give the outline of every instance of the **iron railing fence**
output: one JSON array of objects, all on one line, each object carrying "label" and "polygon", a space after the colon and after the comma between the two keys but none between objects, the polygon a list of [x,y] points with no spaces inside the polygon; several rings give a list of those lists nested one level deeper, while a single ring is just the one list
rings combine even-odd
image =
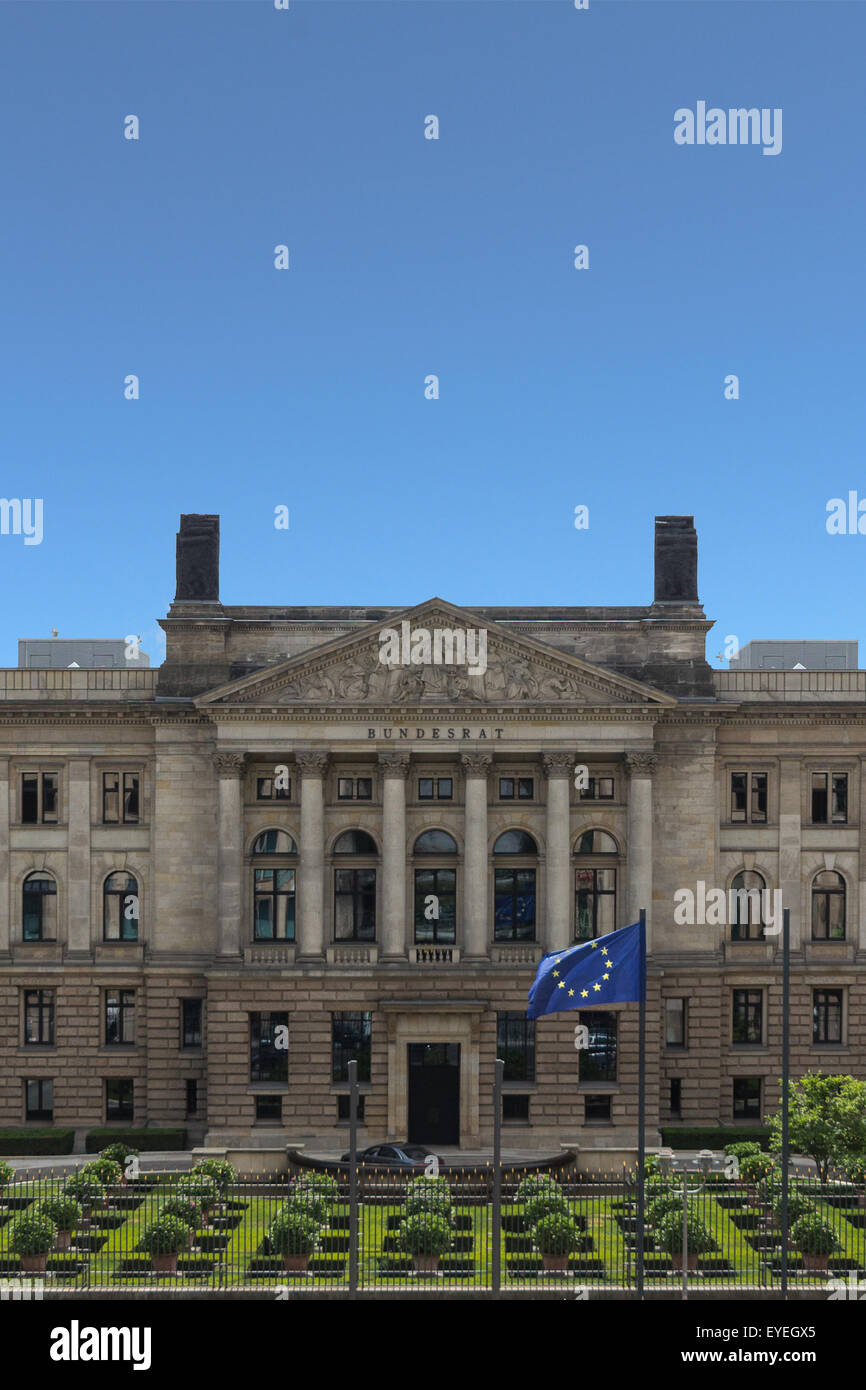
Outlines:
[{"label": "iron railing fence", "polygon": [[[585,1298],[602,1291],[635,1292],[637,1208],[634,1174],[608,1179],[556,1178],[552,1197],[527,1201],[521,1173],[504,1168],[499,1203],[495,1201],[492,1167],[444,1172],[434,1195],[412,1204],[410,1177],[358,1167],[357,1216],[353,1227],[348,1165],[342,1165],[330,1195],[295,1180],[311,1178],[310,1170],[236,1181],[209,1206],[186,1210],[186,1220],[155,1239],[152,1228],[190,1197],[177,1184],[183,1172],[148,1172],[110,1187],[70,1212],[61,1202],[69,1172],[14,1176],[0,1191],[0,1298],[125,1289],[243,1289],[274,1297],[303,1292],[438,1291],[551,1291]],[[783,1242],[779,1193],[767,1185],[689,1174],[685,1188],[688,1248],[685,1275],[688,1290],[779,1290]],[[866,1185],[791,1178],[789,1195],[788,1288],[822,1290],[828,1298],[866,1295]],[[647,1179],[643,1286],[680,1291],[682,1284],[683,1177]]]}]

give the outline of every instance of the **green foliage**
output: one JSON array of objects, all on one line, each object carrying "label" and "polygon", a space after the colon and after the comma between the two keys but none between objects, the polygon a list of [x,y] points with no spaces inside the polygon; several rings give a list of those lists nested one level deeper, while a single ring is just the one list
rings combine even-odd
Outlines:
[{"label": "green foliage", "polygon": [[209,1209],[216,1205],[218,1197],[217,1183],[207,1174],[195,1169],[189,1173],[179,1178],[176,1184],[176,1193],[178,1197],[195,1200],[204,1209]]},{"label": "green foliage", "polygon": [[762,1146],[758,1143],[753,1141],[735,1142],[726,1144],[724,1150],[725,1155],[729,1156],[733,1156],[740,1160],[753,1155],[757,1155],[762,1153]]},{"label": "green foliage", "polygon": [[237,1173],[232,1164],[225,1160],[211,1159],[205,1159],[195,1164],[192,1170],[192,1174],[203,1174],[213,1179],[220,1197],[224,1199],[227,1195],[230,1187],[237,1180]]},{"label": "green foliage", "polygon": [[120,1183],[123,1171],[121,1163],[112,1158],[101,1155],[83,1166],[79,1171],[88,1177],[92,1177],[105,1186],[112,1186]]},{"label": "green foliage", "polygon": [[[137,1146],[134,1152],[173,1151],[181,1151],[187,1147],[185,1128],[134,1129],[112,1128],[108,1129],[100,1128],[88,1132],[85,1141],[86,1153],[100,1153],[106,1144],[121,1142]],[[62,1152],[56,1148],[45,1152]],[[71,1144],[69,1150],[61,1150],[71,1152]]]},{"label": "green foliage", "polygon": [[548,1174],[538,1174],[525,1177],[519,1184],[517,1190],[517,1202],[524,1203],[551,1192],[555,1195],[553,1200],[556,1205],[556,1197],[562,1195],[560,1184]]},{"label": "green foliage", "polygon": [[124,1141],[118,1141],[107,1145],[100,1152],[100,1158],[110,1159],[120,1164],[122,1169],[125,1169],[127,1159],[132,1156],[138,1156],[139,1150],[130,1146]]},{"label": "green foliage", "polygon": [[770,1133],[768,1128],[752,1125],[747,1127],[663,1127],[661,1131],[663,1144],[676,1149],[727,1149],[727,1144],[742,1141],[759,1143],[763,1149],[767,1149]]},{"label": "green foliage", "polygon": [[44,1200],[30,1210],[39,1210],[62,1232],[72,1232],[82,1217],[82,1206],[72,1195],[62,1192],[57,1196]]},{"label": "green foliage", "polygon": [[9,1249],[19,1255],[36,1255],[45,1254],[52,1250],[57,1234],[57,1229],[54,1223],[46,1213],[38,1208],[31,1208],[18,1217],[11,1227],[9,1238]]},{"label": "green foliage", "polygon": [[[789,1191],[788,1202],[788,1221],[789,1227],[803,1216],[815,1213],[815,1205],[803,1192]],[[771,1199],[772,1209],[776,1220],[781,1221],[782,1217],[782,1200],[780,1186],[772,1192]]]},{"label": "green foliage", "polygon": [[766,1178],[778,1170],[770,1155],[763,1154],[747,1155],[739,1161],[740,1177],[747,1182],[757,1183]]},{"label": "green foliage", "polygon": [[199,1225],[202,1213],[199,1204],[190,1198],[186,1197],[174,1197],[164,1203],[161,1210],[161,1216],[171,1216],[181,1221],[188,1227],[194,1229]]},{"label": "green foliage", "polygon": [[[842,1164],[842,1168],[845,1176],[848,1181],[860,1184],[866,1183],[866,1156],[848,1157]],[[2,1180],[0,1180],[0,1185],[2,1185]]]},{"label": "green foliage", "polygon": [[573,1218],[566,1209],[555,1208],[542,1217],[533,1225],[532,1234],[535,1245],[542,1254],[561,1255],[570,1253],[576,1249],[580,1241],[580,1232]]},{"label": "green foliage", "polygon": [[558,1214],[568,1214],[568,1204],[563,1192],[560,1189],[544,1193],[523,1203],[523,1211],[524,1223],[526,1227],[532,1227],[541,1219],[549,1215]]},{"label": "green foliage", "polygon": [[[678,1254],[682,1253],[683,1237],[683,1229],[682,1208],[679,1213],[671,1211],[660,1222],[654,1234],[657,1248],[670,1254]],[[693,1254],[702,1254],[714,1249],[715,1243],[713,1236],[694,1209],[687,1208],[688,1253]]]},{"label": "green foliage", "polygon": [[189,1241],[189,1226],[183,1221],[172,1215],[161,1215],[159,1219],[147,1226],[141,1238],[140,1247],[152,1255],[163,1254],[177,1254],[188,1249]]},{"label": "green foliage", "polygon": [[407,1216],[427,1212],[441,1216],[451,1223],[452,1219],[452,1197],[450,1188],[446,1179],[442,1177],[420,1177],[409,1182],[405,1188],[404,1205]]},{"label": "green foliage", "polygon": [[441,1255],[450,1250],[453,1238],[451,1223],[446,1216],[429,1208],[411,1213],[401,1222],[398,1233],[398,1244],[402,1250],[415,1255]]},{"label": "green foliage", "polygon": [[654,1227],[660,1224],[667,1215],[674,1212],[678,1212],[681,1220],[683,1200],[682,1194],[677,1194],[673,1189],[666,1193],[660,1194],[647,1204],[645,1215],[646,1223]]},{"label": "green foliage", "polygon": [[87,1173],[83,1167],[78,1169],[64,1182],[63,1189],[64,1195],[71,1197],[78,1201],[85,1206],[90,1206],[102,1201],[104,1197],[104,1188],[94,1175]]},{"label": "green foliage", "polygon": [[645,1179],[658,1175],[660,1172],[660,1163],[658,1155],[648,1155],[644,1161],[644,1173]]},{"label": "green foliage", "polygon": [[0,1154],[16,1156],[72,1154],[74,1145],[75,1133],[74,1129],[33,1128],[35,1129],[0,1129]]},{"label": "green foliage", "polygon": [[321,1227],[320,1222],[306,1210],[299,1205],[286,1203],[277,1214],[269,1229],[269,1238],[271,1247],[275,1252],[283,1254],[313,1254],[318,1249]]},{"label": "green foliage", "polygon": [[4,1162],[0,1162],[0,1189],[7,1185],[11,1180],[14,1174],[14,1170],[11,1165]]},{"label": "green foliage", "polygon": [[803,1253],[813,1255],[830,1255],[840,1248],[840,1242],[833,1228],[814,1211],[801,1216],[791,1227],[790,1234],[794,1243]]},{"label": "green foliage", "polygon": [[[816,1163],[821,1181],[826,1181],[832,1160],[843,1163],[866,1152],[866,1082],[856,1080],[850,1075],[831,1076],[820,1073],[807,1073],[798,1080],[789,1082],[789,1133],[791,1149],[809,1155]],[[771,1149],[778,1153],[781,1148],[781,1110],[769,1119],[771,1130]]]},{"label": "green foliage", "polygon": [[330,1175],[323,1173],[309,1173],[294,1180],[289,1188],[288,1204],[321,1224],[325,1221],[331,1208],[339,1196],[339,1187],[337,1181]]}]

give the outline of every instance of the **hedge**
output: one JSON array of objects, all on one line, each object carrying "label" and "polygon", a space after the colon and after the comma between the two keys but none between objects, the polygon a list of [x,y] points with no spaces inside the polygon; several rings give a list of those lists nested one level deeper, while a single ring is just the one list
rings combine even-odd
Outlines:
[{"label": "hedge", "polygon": [[0,1154],[17,1156],[40,1155],[55,1155],[72,1153],[74,1142],[74,1129],[34,1128],[32,1129],[0,1129]]},{"label": "hedge", "polygon": [[86,1134],[86,1153],[97,1153],[108,1144],[114,1142],[124,1142],[141,1152],[185,1150],[186,1146],[186,1129],[128,1129],[115,1128],[91,1130]]},{"label": "hedge", "polygon": [[697,1128],[685,1127],[662,1127],[661,1132],[663,1144],[674,1149],[722,1149],[729,1143],[754,1141],[759,1144],[764,1151],[768,1151],[770,1132],[769,1128],[761,1126],[752,1127]]}]

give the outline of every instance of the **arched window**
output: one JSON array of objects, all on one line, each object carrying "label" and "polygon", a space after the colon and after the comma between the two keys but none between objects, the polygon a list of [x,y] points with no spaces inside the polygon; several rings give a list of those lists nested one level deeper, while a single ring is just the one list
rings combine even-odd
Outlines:
[{"label": "arched window", "polygon": [[[535,919],[536,907],[536,875],[537,845],[532,836],[525,831],[513,829],[505,832],[498,837],[493,847],[494,861],[494,940],[499,941],[534,941],[536,933]],[[495,861],[501,856],[513,859],[507,867],[498,867]]]},{"label": "arched window", "polygon": [[371,835],[359,829],[342,832],[333,847],[334,856],[353,855],[368,862],[349,868],[334,869],[334,935],[336,941],[375,941],[376,895],[376,866],[377,847]]},{"label": "arched window", "polygon": [[574,871],[574,939],[580,941],[590,940],[616,930],[616,903],[617,869],[605,863],[595,864],[591,861],[596,855],[605,858],[618,854],[618,846],[613,836],[603,830],[589,829],[581,833],[574,847],[575,864]]},{"label": "arched window", "polygon": [[[290,834],[281,829],[269,829],[258,835],[253,845],[254,866],[253,870],[254,884],[253,923],[255,941],[295,941],[295,913],[297,844]],[[272,862],[263,867],[254,861],[262,856],[280,856],[283,862]]]},{"label": "arched window", "polygon": [[23,941],[57,940],[57,886],[52,874],[45,872],[33,872],[23,882],[22,903]]},{"label": "arched window", "polygon": [[733,878],[729,892],[729,919],[731,926],[731,940],[761,939],[763,935],[764,920],[763,907],[765,900],[763,896],[766,886],[763,876],[756,871],[742,871]]},{"label": "arched window", "polygon": [[106,879],[103,888],[103,937],[105,941],[137,941],[139,933],[139,890],[136,878],[124,871],[111,873]]},{"label": "arched window", "polygon": [[619,852],[617,843],[613,836],[606,831],[595,829],[591,829],[582,832],[575,846],[575,854],[611,854],[615,855]]},{"label": "arched window", "polygon": [[812,939],[841,941],[845,940],[846,923],[846,887],[844,878],[838,872],[825,870],[816,874],[812,884]]},{"label": "arched window", "polygon": [[287,832],[277,829],[270,829],[259,834],[254,843],[252,852],[255,856],[267,854],[297,854],[297,847],[295,842]]},{"label": "arched window", "polygon": [[[419,835],[415,842],[414,853],[430,860],[423,867],[414,869],[414,939],[416,944],[456,944],[456,868],[452,862],[458,851],[457,843],[451,835],[440,829],[430,829]],[[432,863],[432,856],[438,856],[442,863]]]}]

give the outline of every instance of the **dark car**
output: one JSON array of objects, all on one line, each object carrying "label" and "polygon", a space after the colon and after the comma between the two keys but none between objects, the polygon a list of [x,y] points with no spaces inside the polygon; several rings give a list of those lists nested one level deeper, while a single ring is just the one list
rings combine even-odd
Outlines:
[{"label": "dark car", "polygon": [[[432,1156],[438,1159],[440,1172],[444,1166],[444,1160],[429,1149],[421,1145],[401,1142],[397,1143],[375,1145],[358,1153],[357,1161],[363,1165],[395,1171],[411,1171],[418,1174],[425,1173],[428,1158]],[[341,1162],[347,1162],[351,1159],[349,1152],[343,1154]]]}]

